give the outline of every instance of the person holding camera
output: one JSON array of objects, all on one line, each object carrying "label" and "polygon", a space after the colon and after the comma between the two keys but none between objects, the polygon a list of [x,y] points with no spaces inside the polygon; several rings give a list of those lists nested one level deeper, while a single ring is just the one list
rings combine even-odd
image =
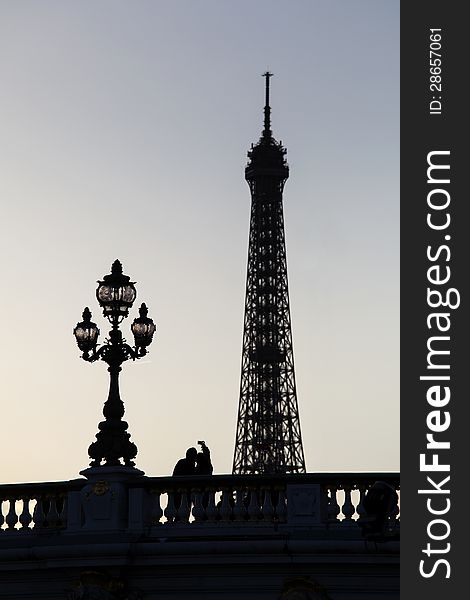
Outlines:
[{"label": "person holding camera", "polygon": [[213,466],[211,462],[210,451],[205,442],[206,441],[198,441],[198,443],[201,447],[201,451],[197,453],[196,462],[195,475],[212,475],[213,470]]}]

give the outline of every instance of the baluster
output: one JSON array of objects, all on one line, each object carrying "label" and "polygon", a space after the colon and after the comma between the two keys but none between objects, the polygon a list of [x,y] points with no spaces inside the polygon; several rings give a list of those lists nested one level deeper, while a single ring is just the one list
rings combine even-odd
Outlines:
[{"label": "baluster", "polygon": [[396,517],[397,521],[399,521],[401,512],[400,504],[401,494],[399,486],[396,490],[398,498],[397,505],[397,512]]},{"label": "baluster", "polygon": [[161,507],[161,493],[156,490],[151,490],[152,504],[152,509],[150,513],[151,523],[152,525],[156,525],[160,524],[160,520],[163,515],[163,511]]},{"label": "baluster", "polygon": [[16,513],[16,499],[12,498],[11,498],[7,500],[9,503],[9,511],[6,517],[6,522],[9,530],[13,530],[18,521],[18,517]]},{"label": "baluster", "polygon": [[36,498],[36,505],[34,509],[33,516],[34,528],[38,529],[44,527],[45,520],[45,516],[43,506],[44,499],[41,495]]},{"label": "baluster", "polygon": [[248,520],[253,521],[258,520],[261,516],[260,504],[257,490],[253,487],[249,488],[248,487],[250,496],[248,508],[247,510],[248,514]]},{"label": "baluster", "polygon": [[59,516],[57,506],[57,497],[52,495],[48,495],[49,503],[49,509],[46,515],[46,520],[49,528],[57,528],[59,521]]},{"label": "baluster", "polygon": [[181,501],[180,505],[177,509],[177,517],[179,521],[185,522],[189,522],[190,509],[190,505],[191,501],[189,497],[187,490],[178,490],[181,494]]},{"label": "baluster", "polygon": [[351,486],[345,485],[343,488],[345,496],[344,505],[343,503],[342,511],[345,517],[344,521],[350,522],[355,511],[352,501],[351,496]]},{"label": "baluster", "polygon": [[278,498],[275,509],[276,514],[279,522],[285,522],[287,517],[286,493],[285,488],[276,487],[275,489],[278,493]]},{"label": "baluster", "polygon": [[67,494],[65,493],[60,495],[61,505],[61,509],[59,513],[59,516],[60,526],[64,528],[67,526]]},{"label": "baluster", "polygon": [[220,507],[219,511],[220,517],[222,521],[231,521],[231,516],[232,510],[231,503],[233,503],[233,497],[231,491],[227,488],[222,488],[222,498]]},{"label": "baluster", "polygon": [[328,507],[328,518],[329,522],[337,522],[340,511],[340,508],[337,499],[337,487],[333,484],[328,487],[329,494],[330,494],[329,498]]},{"label": "baluster", "polygon": [[274,512],[274,506],[273,508],[271,489],[267,487],[262,488],[262,492],[264,495],[262,503],[262,516],[263,520],[271,522],[273,520]]},{"label": "baluster", "polygon": [[356,486],[359,493],[359,502],[356,508],[356,512],[358,513],[358,520],[362,519],[366,514],[366,512],[363,505],[364,498],[367,490],[367,486],[362,484]]},{"label": "baluster", "polygon": [[245,521],[247,513],[246,509],[245,504],[246,493],[244,489],[237,489],[235,492],[236,496],[236,500],[233,511],[233,517],[235,521]]},{"label": "baluster", "polygon": [[167,520],[167,523],[172,523],[175,521],[177,513],[175,506],[175,492],[172,490],[168,490],[168,503],[166,508],[164,514]]},{"label": "baluster", "polygon": [[3,502],[4,502],[3,498],[0,498],[0,532],[4,529],[2,529],[4,522],[5,524],[5,519],[3,513]]},{"label": "baluster", "polygon": [[205,509],[206,517],[208,522],[215,522],[217,519],[217,509],[215,505],[215,489],[209,487],[206,492],[208,500],[206,510]]},{"label": "baluster", "polygon": [[397,527],[398,523],[399,507],[399,501],[398,490],[396,490],[397,494],[396,501],[391,509],[389,517],[387,521],[387,527],[389,531],[390,532],[394,532]]},{"label": "baluster", "polygon": [[203,504],[203,492],[199,489],[194,489],[192,494],[193,498],[194,504],[192,511],[193,516],[195,521],[199,522],[205,520],[205,512]]},{"label": "baluster", "polygon": [[22,529],[28,529],[29,525],[32,521],[32,517],[30,513],[29,507],[30,499],[29,497],[23,497],[22,499],[23,505],[23,509],[19,517],[19,521],[22,527]]}]

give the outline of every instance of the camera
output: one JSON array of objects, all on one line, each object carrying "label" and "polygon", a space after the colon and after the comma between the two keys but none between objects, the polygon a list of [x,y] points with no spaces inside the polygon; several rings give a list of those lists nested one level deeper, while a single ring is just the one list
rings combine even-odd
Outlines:
[{"label": "camera", "polygon": [[201,446],[205,445],[205,441],[201,440],[200,440],[196,442],[198,443],[197,444],[201,445]]}]

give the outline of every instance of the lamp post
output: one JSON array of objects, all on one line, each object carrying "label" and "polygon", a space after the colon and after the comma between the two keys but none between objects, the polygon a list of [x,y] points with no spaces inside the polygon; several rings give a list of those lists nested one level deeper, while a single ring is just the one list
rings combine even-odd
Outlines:
[{"label": "lamp post", "polygon": [[135,360],[145,356],[156,329],[154,322],[147,316],[148,312],[146,305],[142,304],[139,310],[139,317],[133,320],[131,330],[134,336],[134,347],[128,346],[118,326],[128,314],[136,297],[136,289],[128,276],[123,274],[121,262],[117,260],[112,265],[111,274],[104,276],[96,291],[97,299],[112,327],[103,345],[97,345],[99,330],[96,324],[91,321],[91,313],[87,306],[83,312],[83,321],[77,324],[73,332],[84,361],[93,362],[101,359],[107,364],[110,375],[109,393],[103,409],[105,420],[99,423],[99,431],[96,435],[96,441],[89,446],[88,453],[92,460],[89,466],[98,468],[104,460],[104,466],[120,466],[123,459],[125,467],[134,467],[135,463],[131,460],[137,456],[137,447],[130,439],[130,435],[127,431],[128,423],[122,420],[125,410],[119,391],[119,375],[122,363],[130,359]]}]

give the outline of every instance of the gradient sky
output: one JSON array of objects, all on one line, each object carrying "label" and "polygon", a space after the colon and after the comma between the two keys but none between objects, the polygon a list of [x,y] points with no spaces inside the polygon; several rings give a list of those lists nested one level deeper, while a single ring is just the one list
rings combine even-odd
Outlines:
[{"label": "gradient sky", "polygon": [[306,461],[309,472],[393,470],[399,469],[399,227],[399,0],[249,1],[214,0],[140,1],[4,0],[0,2],[0,212],[1,304],[0,390],[1,394],[1,482],[71,479],[88,465],[87,449],[96,433],[108,387],[106,364],[82,362],[71,331],[88,305],[103,335],[108,329],[95,300],[96,280],[107,274],[116,257],[137,284],[138,301],[124,327],[125,336],[142,300],[159,327],[148,358],[122,366],[121,387],[131,439],[138,445],[137,466],[153,476],[170,474],[175,463],[200,438],[211,447],[216,474],[231,472],[238,403],[250,198],[244,175],[247,148],[261,136],[264,71],[270,68],[273,135],[287,147],[291,174],[283,193],[298,399]]}]

